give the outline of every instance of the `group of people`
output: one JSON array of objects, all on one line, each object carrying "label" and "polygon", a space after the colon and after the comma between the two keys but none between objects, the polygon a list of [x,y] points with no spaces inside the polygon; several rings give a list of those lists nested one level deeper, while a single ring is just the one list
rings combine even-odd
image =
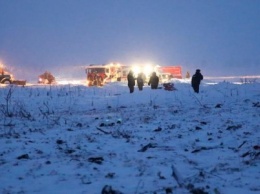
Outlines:
[{"label": "group of people", "polygon": [[[145,75],[144,77],[143,73],[139,73],[137,77],[138,78],[135,78],[132,70],[131,70],[127,76],[129,91],[130,89],[130,93],[132,93],[134,92],[135,80],[137,81],[137,85],[139,90],[142,91],[143,89],[144,84],[145,80]],[[158,87],[159,82],[159,78],[156,74],[156,72],[153,72],[149,80],[148,85],[151,86],[151,89],[157,89]]]},{"label": "group of people", "polygon": [[[144,82],[144,77],[143,73],[139,73],[137,77],[138,78],[135,78],[132,70],[131,69],[128,75],[127,74],[128,86],[131,94],[132,93],[134,92],[135,80],[137,81],[137,85],[139,90],[141,91],[143,90]],[[197,69],[194,75],[192,76],[191,81],[191,85],[195,93],[199,93],[199,86],[201,82],[202,79],[203,81],[203,76],[200,71],[200,69]],[[149,80],[148,85],[151,86],[151,89],[157,89],[158,87],[159,82],[159,78],[156,74],[156,72],[153,72]]]}]

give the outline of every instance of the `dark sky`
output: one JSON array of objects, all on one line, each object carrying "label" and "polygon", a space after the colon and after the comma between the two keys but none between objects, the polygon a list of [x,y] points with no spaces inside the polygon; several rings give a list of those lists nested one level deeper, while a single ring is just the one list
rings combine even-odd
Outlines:
[{"label": "dark sky", "polygon": [[84,71],[80,66],[91,64],[102,64],[112,62],[118,62],[130,65],[136,63],[148,63],[162,65],[182,65],[184,74],[188,69],[192,74],[196,68],[200,68],[203,74],[208,76],[243,75],[260,75],[260,0],[0,0],[0,61],[10,68],[19,78],[30,79],[37,76],[47,70],[62,76],[85,76]]}]

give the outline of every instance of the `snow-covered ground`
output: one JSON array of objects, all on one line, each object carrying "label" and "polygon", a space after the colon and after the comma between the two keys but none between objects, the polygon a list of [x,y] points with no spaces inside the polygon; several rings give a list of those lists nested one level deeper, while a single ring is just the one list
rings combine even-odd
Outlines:
[{"label": "snow-covered ground", "polygon": [[253,194],[260,193],[260,86],[257,80],[251,83],[235,84],[228,82],[213,83],[204,80],[200,88],[201,92],[197,94],[193,93],[189,80],[185,82],[175,81],[176,91],[167,91],[163,89],[151,90],[147,85],[142,92],[136,88],[134,93],[130,94],[125,83],[114,83],[108,84],[101,88],[70,84],[46,86],[42,85],[12,86],[0,86],[0,193],[7,194],[20,193],[65,194],[113,194],[117,193],[132,194],[170,193],[179,194],[191,193],[196,194],[212,193],[217,194]]}]

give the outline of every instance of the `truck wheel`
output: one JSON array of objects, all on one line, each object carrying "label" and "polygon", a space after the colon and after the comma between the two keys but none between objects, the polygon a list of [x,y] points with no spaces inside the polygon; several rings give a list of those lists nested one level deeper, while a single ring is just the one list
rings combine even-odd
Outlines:
[{"label": "truck wheel", "polygon": [[0,83],[7,84],[11,84],[11,81],[9,80],[4,80]]}]

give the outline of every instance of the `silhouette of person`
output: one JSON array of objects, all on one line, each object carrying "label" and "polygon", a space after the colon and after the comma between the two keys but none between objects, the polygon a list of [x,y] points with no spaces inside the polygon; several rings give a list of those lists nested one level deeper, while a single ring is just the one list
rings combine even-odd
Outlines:
[{"label": "silhouette of person", "polygon": [[197,69],[196,72],[192,77],[191,82],[192,88],[193,88],[195,93],[199,93],[199,86],[202,79],[203,81],[203,76],[200,72],[200,69]]},{"label": "silhouette of person", "polygon": [[133,77],[133,72],[134,71],[130,70],[127,76],[129,91],[130,89],[130,93],[133,93],[134,92],[135,80],[134,75]]},{"label": "silhouette of person", "polygon": [[150,86],[151,84],[151,89],[157,89],[158,87],[159,82],[159,78],[156,74],[156,72],[153,72],[152,75],[149,80],[148,85]]},{"label": "silhouette of person", "polygon": [[143,90],[144,83],[143,74],[144,73],[139,73],[137,79],[137,84],[140,91]]}]

